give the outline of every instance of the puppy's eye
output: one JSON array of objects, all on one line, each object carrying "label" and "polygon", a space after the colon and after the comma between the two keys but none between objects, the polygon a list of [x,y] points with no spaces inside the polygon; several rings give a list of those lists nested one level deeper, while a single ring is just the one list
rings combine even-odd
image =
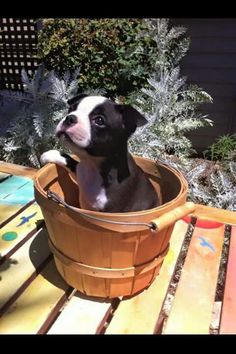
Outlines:
[{"label": "puppy's eye", "polygon": [[105,126],[105,120],[103,116],[101,115],[99,115],[95,117],[94,118],[93,120],[96,125],[101,126]]}]

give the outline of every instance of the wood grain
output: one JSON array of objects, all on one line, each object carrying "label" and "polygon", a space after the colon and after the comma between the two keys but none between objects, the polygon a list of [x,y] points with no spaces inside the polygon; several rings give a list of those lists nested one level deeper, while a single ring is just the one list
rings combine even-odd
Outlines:
[{"label": "wood grain", "polygon": [[198,204],[196,204],[196,208],[192,215],[197,217],[200,219],[214,220],[217,221],[227,224],[236,224],[236,212],[206,206]]},{"label": "wood grain", "polygon": [[7,162],[0,161],[0,171],[6,173],[14,175],[23,176],[27,176],[32,179],[34,178],[35,174],[37,171],[38,170],[30,167],[28,167],[10,163],[5,163]]},{"label": "wood grain", "polygon": [[9,299],[36,270],[39,265],[47,258],[50,253],[47,241],[48,235],[45,229],[41,229],[37,234],[30,239],[20,248],[14,254],[11,258],[6,260],[0,267],[0,275],[1,279],[0,284],[1,286],[0,309]]},{"label": "wood grain", "polygon": [[236,261],[235,263],[236,255],[236,227],[233,227],[231,234],[229,254],[227,268],[225,288],[221,319],[220,332],[222,334],[236,334]]},{"label": "wood grain", "polygon": [[7,178],[11,176],[10,174],[6,173],[0,172],[0,183],[6,179]]},{"label": "wood grain", "polygon": [[28,183],[29,181],[32,182],[32,180],[27,177],[21,176],[10,176],[10,177],[4,180],[0,183],[0,197],[1,199],[5,199],[8,195],[14,194],[16,191]]},{"label": "wood grain", "polygon": [[2,188],[2,195],[0,198],[0,224],[1,226],[6,223],[9,218],[13,216],[20,211],[25,205],[34,200],[34,192],[32,180],[27,178],[13,176],[8,179],[4,181],[0,184],[0,188]]},{"label": "wood grain", "polygon": [[96,298],[92,298],[84,295],[78,292],[77,291],[67,304],[57,319],[48,332],[48,334],[95,334],[99,325],[104,317],[111,306],[111,300],[107,300]]},{"label": "wood grain", "polygon": [[[37,229],[37,221],[44,219],[40,207],[36,203],[29,207],[0,229],[0,251],[1,257],[5,256],[9,252],[31,232]],[[16,238],[8,239],[8,235],[12,235]]]},{"label": "wood grain", "polygon": [[224,234],[224,225],[214,229],[206,229],[195,227],[188,251],[186,259],[183,267],[181,276],[174,299],[173,304],[164,332],[166,334],[209,334],[209,328],[211,320],[218,274]]},{"label": "wood grain", "polygon": [[[8,309],[1,318],[0,325],[0,334],[33,334],[37,333],[43,323],[47,318],[57,303],[64,294],[68,286],[59,275],[56,269],[53,260],[43,269],[43,274],[39,274],[16,301]],[[47,279],[52,279],[53,275],[53,283]]]},{"label": "wood grain", "polygon": [[153,334],[157,320],[172,276],[176,263],[188,226],[186,223],[180,220],[176,224],[170,240],[170,249],[163,263],[160,273],[150,287],[139,294],[129,299],[122,301],[117,309],[111,322],[105,334]]}]

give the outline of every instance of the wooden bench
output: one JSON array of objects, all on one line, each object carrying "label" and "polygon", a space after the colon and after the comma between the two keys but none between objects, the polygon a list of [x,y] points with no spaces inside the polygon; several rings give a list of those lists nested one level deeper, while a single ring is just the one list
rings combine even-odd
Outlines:
[{"label": "wooden bench", "polygon": [[[39,206],[34,202],[33,181],[35,170],[11,164],[0,163],[0,295],[0,333],[61,334],[73,333],[78,334],[155,334],[214,333],[236,333],[236,262],[236,213],[198,205],[195,214],[176,223],[171,239],[170,248],[159,274],[151,286],[132,298],[103,299],[87,297],[67,285],[57,272],[47,241],[47,232]],[[227,271],[223,272],[224,267]]]}]

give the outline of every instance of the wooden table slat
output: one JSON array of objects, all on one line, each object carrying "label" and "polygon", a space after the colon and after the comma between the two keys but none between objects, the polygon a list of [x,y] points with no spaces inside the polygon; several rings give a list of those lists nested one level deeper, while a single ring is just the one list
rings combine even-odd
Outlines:
[{"label": "wooden table slat", "polygon": [[229,254],[227,268],[226,279],[224,297],[222,311],[221,319],[220,334],[236,334],[236,227],[232,227]]},{"label": "wooden table slat", "polygon": [[3,227],[0,230],[0,253],[1,257],[5,256],[9,252],[20,242],[30,233],[37,229],[37,223],[39,220],[43,220],[43,216],[40,208],[37,203],[33,203],[35,204],[31,205],[25,210],[19,214],[13,219]]},{"label": "wooden table slat", "polygon": [[106,334],[151,334],[154,332],[155,326],[165,298],[166,294],[176,263],[186,233],[188,228],[188,224],[181,220],[176,223],[170,241],[170,248],[161,268],[160,273],[150,287],[139,294],[129,299],[122,301],[114,314],[114,316],[106,331]]},{"label": "wooden table slat", "polygon": [[12,175],[7,173],[1,172],[0,173],[0,183],[2,183],[5,179],[10,177]]},{"label": "wooden table slat", "polygon": [[195,216],[200,219],[204,219],[214,221],[221,222],[225,224],[236,224],[236,212],[234,211],[226,210],[207,206],[198,204],[196,204],[196,208],[193,214]]},{"label": "wooden table slat", "polygon": [[107,312],[111,307],[111,300],[107,300],[96,298],[87,297],[77,291],[73,297],[72,297],[48,332],[48,334],[95,334],[99,325],[103,319]]},{"label": "wooden table slat", "polygon": [[[15,188],[6,190],[7,195],[4,196],[4,198],[0,198],[0,222],[1,226],[4,223],[11,217],[18,212],[29,202],[34,200],[34,193],[33,184],[32,180],[28,179],[28,181],[22,185],[17,187],[19,188],[14,190],[14,189]],[[3,182],[4,185],[7,182]],[[10,177],[10,179],[12,178],[14,177]],[[17,177],[20,178],[22,177]]]},{"label": "wooden table slat", "polygon": [[[13,305],[5,312],[0,321],[0,333],[5,334],[36,334],[40,328],[60,299],[65,293],[68,286],[60,276],[58,272],[56,271],[54,261],[50,261],[44,269],[42,274],[38,275],[21,295]],[[53,281],[51,280],[53,275]]]},{"label": "wooden table slat", "polygon": [[27,177],[17,176],[11,176],[0,183],[0,199],[1,201],[9,195],[13,194],[20,188],[26,184],[30,182],[32,183],[32,180]]},{"label": "wooden table slat", "polygon": [[2,161],[0,161],[0,171],[6,173],[8,173],[13,175],[26,176],[33,179],[37,170],[37,169],[29,167],[23,166],[17,164],[9,163]]},{"label": "wooden table slat", "polygon": [[171,311],[164,330],[164,334],[209,334],[209,328],[211,320],[217,282],[221,254],[224,237],[224,225],[216,228],[205,228],[195,227],[189,247],[185,262],[183,267],[181,277],[176,292]]},{"label": "wooden table slat", "polygon": [[19,204],[24,205],[34,199],[34,194],[33,183],[31,179],[30,181],[25,184],[21,187],[16,190],[15,192],[8,195],[3,199],[2,198],[0,202],[1,204],[12,205]]},{"label": "wooden table slat", "polygon": [[41,229],[36,235],[31,238],[20,248],[15,252],[11,258],[6,260],[0,267],[0,278],[1,276],[0,285],[0,310],[3,306],[10,298],[35,271],[44,261],[49,255],[51,253],[49,249],[47,239],[48,235],[46,229]]}]

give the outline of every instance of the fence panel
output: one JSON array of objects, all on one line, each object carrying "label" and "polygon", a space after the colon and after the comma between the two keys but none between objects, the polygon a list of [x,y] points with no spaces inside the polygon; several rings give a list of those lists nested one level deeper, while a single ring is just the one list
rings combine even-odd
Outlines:
[{"label": "fence panel", "polygon": [[21,81],[21,71],[24,67],[30,76],[38,66],[36,55],[37,47],[36,48],[37,40],[37,20],[28,18],[0,18],[0,89],[23,90],[23,85]]}]

